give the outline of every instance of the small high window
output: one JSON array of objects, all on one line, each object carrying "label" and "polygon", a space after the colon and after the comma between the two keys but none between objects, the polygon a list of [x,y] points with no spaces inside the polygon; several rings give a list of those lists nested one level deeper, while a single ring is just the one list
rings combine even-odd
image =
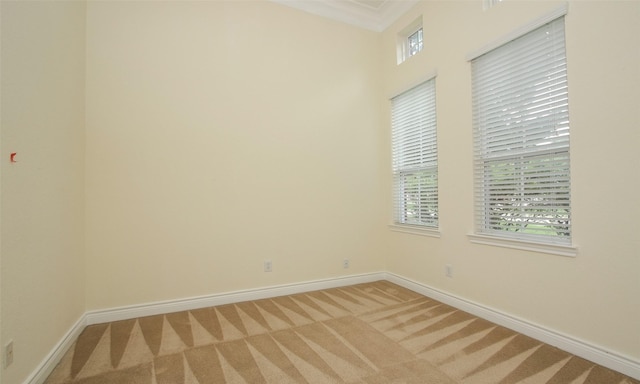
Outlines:
[{"label": "small high window", "polygon": [[503,1],[501,0],[483,0],[483,8],[485,11],[491,8],[501,2]]},{"label": "small high window", "polygon": [[413,22],[399,33],[397,39],[397,64],[399,64],[411,57],[422,51],[424,45],[423,38],[422,16]]},{"label": "small high window", "polygon": [[421,27],[420,29],[413,33],[412,35],[408,36],[408,50],[409,56],[412,56],[416,54],[422,50],[423,46],[423,30]]}]

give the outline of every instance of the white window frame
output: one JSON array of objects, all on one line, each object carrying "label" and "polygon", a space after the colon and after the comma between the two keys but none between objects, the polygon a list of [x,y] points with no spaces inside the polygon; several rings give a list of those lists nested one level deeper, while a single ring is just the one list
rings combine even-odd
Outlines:
[{"label": "white window frame", "polygon": [[[499,85],[488,87],[486,83],[477,84],[478,76],[474,73],[476,60],[487,60],[482,55],[510,55],[509,48],[505,44],[534,33],[552,22],[561,23],[562,45],[564,55],[564,18],[566,6],[530,24],[526,30],[518,30],[516,36],[511,35],[502,41],[492,44],[470,58],[472,69],[472,81],[474,88],[474,134],[475,154],[474,158],[475,190],[475,232],[469,235],[471,241],[475,243],[542,252],[566,256],[576,256],[577,248],[572,245],[570,217],[570,205],[559,205],[557,210],[566,209],[568,213],[568,222],[566,228],[554,235],[546,227],[541,234],[514,232],[497,228],[495,210],[488,214],[488,210],[497,205],[490,198],[492,193],[505,194],[486,177],[497,163],[512,164],[512,170],[525,167],[520,180],[526,181],[547,177],[549,170],[562,172],[554,182],[554,192],[559,190],[562,195],[556,202],[555,198],[542,197],[542,202],[549,198],[549,204],[566,204],[567,197],[571,198],[565,194],[566,188],[570,189],[569,143],[568,139],[568,90],[564,101],[563,118],[567,121],[557,122],[563,127],[557,128],[567,137],[548,140],[544,138],[533,144],[516,143],[502,146],[496,142],[495,135],[501,133],[491,133],[489,137],[484,133],[491,125],[502,124],[504,118],[500,114],[512,107],[522,111],[529,107],[527,103],[538,103],[540,95],[532,96],[520,106],[512,106],[513,98],[504,97],[495,99],[492,105],[486,103],[479,107],[478,105],[489,97],[498,95],[492,90]],[[505,131],[511,140],[518,136],[512,133],[524,130],[526,136],[529,129],[537,129],[545,119],[539,117],[527,118],[527,122],[519,126],[518,131],[509,128]],[[508,168],[500,168],[510,175],[509,187],[515,187],[522,192],[533,193],[524,183],[518,183],[514,172],[509,173]],[[523,228],[533,223],[533,228],[545,226],[536,223],[542,219],[536,217],[532,219],[530,215],[517,216],[516,220],[527,221]],[[546,157],[542,162],[556,162],[553,167],[537,172],[535,167],[544,167],[540,161]],[[523,198],[512,205],[523,207],[527,210],[528,198]],[[525,64],[520,72],[515,71],[509,66],[509,71],[518,75],[529,74]],[[489,117],[499,119],[499,123],[489,122],[487,108],[493,108]],[[525,47],[521,52],[531,53],[529,49]],[[531,140],[531,137],[523,136],[523,140]],[[566,82],[566,65],[564,71],[564,81]],[[492,61],[496,69],[500,65]],[[557,23],[556,28],[561,27]]]},{"label": "white window frame", "polygon": [[[424,33],[422,21],[422,16],[421,16],[415,20],[401,31],[397,36],[397,65],[401,64],[409,58],[416,55],[424,49]],[[410,45],[410,37],[419,32],[422,31],[422,40],[419,48],[417,52],[412,53]]]},{"label": "white window frame", "polygon": [[391,98],[392,132],[393,205],[393,222],[390,226],[391,230],[414,234],[439,237],[438,226],[438,165],[437,156],[436,81],[434,76],[414,87]]},{"label": "white window frame", "polygon": [[503,1],[504,0],[483,0],[483,10],[486,11]]}]

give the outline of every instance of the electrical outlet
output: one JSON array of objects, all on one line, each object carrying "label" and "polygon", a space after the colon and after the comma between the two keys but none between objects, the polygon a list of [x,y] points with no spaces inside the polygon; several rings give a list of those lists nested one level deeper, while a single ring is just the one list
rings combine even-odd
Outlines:
[{"label": "electrical outlet", "polygon": [[273,261],[268,260],[264,261],[264,272],[272,272],[272,262]]},{"label": "electrical outlet", "polygon": [[447,277],[452,278],[453,276],[453,269],[452,265],[448,264],[445,267],[445,273]]},{"label": "electrical outlet", "polygon": [[13,340],[11,340],[5,345],[4,356],[4,367],[6,368],[12,364],[14,356],[13,351]]},{"label": "electrical outlet", "polygon": [[344,259],[343,262],[343,267],[344,269],[348,269],[350,266],[350,260],[348,259]]}]

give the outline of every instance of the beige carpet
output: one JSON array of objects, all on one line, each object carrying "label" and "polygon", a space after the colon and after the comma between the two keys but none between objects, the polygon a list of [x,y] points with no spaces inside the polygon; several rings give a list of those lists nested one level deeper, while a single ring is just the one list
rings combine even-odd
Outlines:
[{"label": "beige carpet", "polygon": [[141,384],[272,383],[445,384],[457,383],[480,384],[540,383],[553,384],[601,384],[640,383],[628,377],[385,281],[371,283],[275,298],[88,326],[48,379],[45,384],[102,384],[106,383]]}]

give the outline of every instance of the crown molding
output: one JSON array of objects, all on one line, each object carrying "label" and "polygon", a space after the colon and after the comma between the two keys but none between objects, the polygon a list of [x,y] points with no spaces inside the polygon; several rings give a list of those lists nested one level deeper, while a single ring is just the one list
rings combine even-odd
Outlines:
[{"label": "crown molding", "polygon": [[367,6],[354,1],[340,0],[270,0],[273,2],[314,14],[377,32],[382,32],[420,0],[404,0],[386,1],[378,8]]}]

